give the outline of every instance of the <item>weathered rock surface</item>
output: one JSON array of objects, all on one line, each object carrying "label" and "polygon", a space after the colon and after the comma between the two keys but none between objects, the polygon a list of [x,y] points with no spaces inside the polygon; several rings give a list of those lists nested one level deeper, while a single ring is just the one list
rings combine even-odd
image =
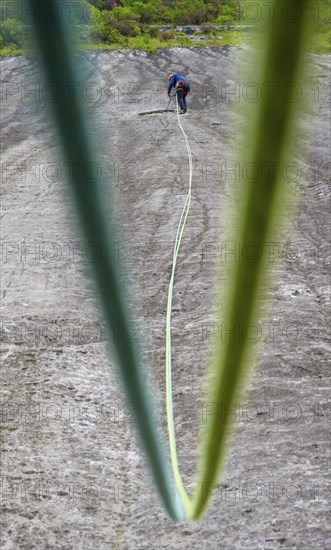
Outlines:
[{"label": "weathered rock surface", "polygon": [[[275,550],[280,549],[321,550],[328,547],[328,464],[329,381],[327,368],[328,336],[329,201],[328,172],[329,104],[329,61],[324,56],[311,56],[306,64],[314,100],[300,123],[301,144],[310,144],[306,154],[298,155],[296,176],[290,171],[291,194],[302,188],[296,217],[286,240],[270,245],[270,263],[275,263],[276,279],[269,293],[270,305],[267,321],[257,321],[249,338],[263,345],[245,400],[236,409],[236,433],[230,446],[227,464],[206,517],[198,523],[174,525],[163,513],[134,436],[135,408],[123,398],[108,356],[105,331],[91,283],[84,277],[90,263],[96,259],[99,249],[77,237],[76,218],[65,190],[68,168],[58,158],[58,140],[43,115],[44,105],[57,90],[46,90],[30,58],[2,59],[3,96],[2,101],[2,332],[2,406],[1,415],[2,479],[2,549],[72,550],[147,549]],[[249,68],[249,54],[243,50],[176,49],[153,55],[130,52],[97,53],[86,56],[89,73],[86,88],[75,88],[93,107],[98,129],[97,146],[117,191],[116,214],[121,226],[118,239],[108,244],[127,267],[131,300],[136,312],[131,330],[152,370],[153,383],[164,404],[165,308],[174,237],[186,190],[188,173],[185,147],[173,113],[140,118],[136,113],[166,107],[166,74],[178,70],[188,75],[193,93],[188,98],[189,112],[182,120],[190,140],[195,165],[192,207],[179,261],[175,290],[173,325],[175,415],[181,470],[188,490],[194,488],[198,429],[206,414],[203,392],[211,332],[224,330],[215,322],[216,302],[211,296],[217,261],[231,261],[231,247],[220,238],[219,222],[232,191],[235,152],[228,146],[236,116],[231,109],[234,100],[245,101],[245,73]],[[240,54],[243,72],[236,71],[233,60]],[[162,411],[159,427],[165,430],[165,417]],[[106,187],[103,198],[110,203],[110,191]],[[113,338],[121,337],[116,326]]]}]

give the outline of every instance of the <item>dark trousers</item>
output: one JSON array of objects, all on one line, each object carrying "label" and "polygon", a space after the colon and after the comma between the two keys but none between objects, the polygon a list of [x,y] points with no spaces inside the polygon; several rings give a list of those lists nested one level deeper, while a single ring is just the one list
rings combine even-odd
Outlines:
[{"label": "dark trousers", "polygon": [[181,109],[181,110],[186,112],[187,111],[186,98],[187,93],[182,90],[179,90],[175,93],[177,93],[178,102]]}]

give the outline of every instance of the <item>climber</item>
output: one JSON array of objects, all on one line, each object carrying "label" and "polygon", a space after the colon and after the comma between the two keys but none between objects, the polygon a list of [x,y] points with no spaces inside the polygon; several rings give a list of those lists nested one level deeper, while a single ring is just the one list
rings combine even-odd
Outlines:
[{"label": "climber", "polygon": [[169,85],[168,86],[168,95],[170,98],[172,86],[174,87],[176,92],[179,105],[181,110],[181,114],[185,114],[187,112],[186,97],[190,90],[190,86],[188,80],[183,76],[177,73],[173,73],[168,76]]}]

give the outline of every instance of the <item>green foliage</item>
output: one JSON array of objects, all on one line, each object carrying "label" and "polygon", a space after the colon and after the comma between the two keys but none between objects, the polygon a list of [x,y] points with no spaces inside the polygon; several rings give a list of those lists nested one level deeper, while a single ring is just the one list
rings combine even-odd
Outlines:
[{"label": "green foliage", "polygon": [[[147,36],[145,40],[136,41],[140,50],[146,43],[148,48],[177,46],[191,46],[198,47],[238,43],[240,38],[235,31],[213,30],[213,25],[224,25],[252,23],[252,14],[256,6],[249,0],[77,0],[73,12],[74,18],[71,23],[83,47],[87,46],[91,47],[91,40],[103,47],[126,47],[132,39],[136,39]],[[12,10],[6,20],[6,13],[3,9],[2,14],[3,21],[0,21],[0,46],[4,51],[13,53],[27,49],[29,36],[20,24],[20,12]],[[330,35],[330,0],[320,0],[313,3],[310,11],[315,23],[315,31],[311,40],[311,49],[318,53],[327,53],[331,52]],[[156,25],[201,25],[201,32],[209,39],[202,42],[193,42],[187,36],[159,29]],[[245,36],[241,35],[241,40],[254,40],[254,33],[248,30]],[[154,40],[152,46],[149,40]]]},{"label": "green foliage", "polygon": [[213,26],[211,24],[207,23],[203,23],[201,26],[201,30],[203,34],[210,34],[213,30]]},{"label": "green foliage", "polygon": [[146,35],[130,38],[128,40],[128,46],[133,49],[147,51],[145,52],[151,53],[155,53],[157,52],[157,48],[159,45],[157,40],[156,39],[152,39],[148,34],[144,34]]},{"label": "green foliage", "polygon": [[321,0],[314,4],[314,32],[312,41],[312,45],[313,49],[319,53],[331,53],[331,6],[328,0]]},{"label": "green foliage", "polygon": [[208,5],[202,0],[187,0],[184,2],[176,0],[178,1],[172,2],[168,5],[164,5],[161,9],[161,16],[163,21],[167,23],[172,23],[177,25],[184,24],[192,24],[196,25],[208,20]]},{"label": "green foliage", "polygon": [[141,30],[139,26],[135,25],[134,24],[133,31],[133,35],[136,36],[141,36]]},{"label": "green foliage", "polygon": [[115,43],[122,43],[122,38],[121,33],[111,25],[111,12],[105,11],[101,12],[95,8],[91,6],[90,27],[90,35],[92,39],[99,41],[106,42],[110,44]]},{"label": "green foliage", "polygon": [[175,34],[167,31],[163,31],[165,32],[161,32],[159,36],[160,40],[164,42],[167,42],[173,39]]},{"label": "green foliage", "polygon": [[158,14],[157,6],[149,2],[145,3],[141,1],[133,2],[132,7],[136,15],[142,23],[149,24],[153,22],[157,22]]},{"label": "green foliage", "polygon": [[139,15],[135,12],[133,8],[123,6],[119,6],[114,8],[111,12],[112,18],[119,21],[128,20],[137,20],[139,19]]},{"label": "green foliage", "polygon": [[135,36],[135,29],[137,26],[134,20],[129,20],[127,19],[123,20],[119,20],[119,21],[111,19],[110,23],[114,29],[115,28],[121,35],[126,37]]},{"label": "green foliage", "polygon": [[234,2],[230,2],[226,3],[225,2],[221,2],[219,13],[217,20],[217,24],[222,24],[224,25],[233,23],[237,18],[238,16],[238,10]]},{"label": "green foliage", "polygon": [[160,33],[159,29],[155,27],[149,27],[148,31],[149,35],[153,38],[155,38],[161,35],[159,34],[162,34],[162,32]]},{"label": "green foliage", "polygon": [[8,19],[0,22],[0,28],[1,46],[9,46],[13,45],[21,47],[25,44],[25,38],[23,32],[22,27],[19,21],[15,19]]},{"label": "green foliage", "polygon": [[91,5],[99,10],[101,10],[105,9],[105,0],[88,0],[89,4],[91,4]]}]

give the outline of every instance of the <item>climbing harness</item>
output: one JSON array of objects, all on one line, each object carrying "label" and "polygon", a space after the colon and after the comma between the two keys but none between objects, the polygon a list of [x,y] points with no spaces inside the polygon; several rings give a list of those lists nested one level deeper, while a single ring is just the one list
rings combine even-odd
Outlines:
[{"label": "climbing harness", "polygon": [[183,91],[186,96],[187,94],[190,90],[189,84],[187,80],[181,80],[177,82],[176,87],[176,92],[181,91]]}]

